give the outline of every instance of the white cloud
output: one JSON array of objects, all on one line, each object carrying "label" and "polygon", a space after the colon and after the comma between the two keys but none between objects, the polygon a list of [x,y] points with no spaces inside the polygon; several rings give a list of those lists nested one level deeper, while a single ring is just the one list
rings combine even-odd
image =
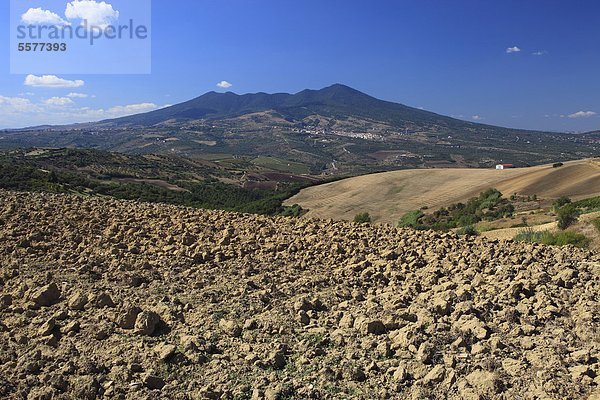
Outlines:
[{"label": "white cloud", "polygon": [[25,113],[40,110],[28,99],[17,97],[10,97],[0,96],[0,110],[4,113],[10,114],[17,113]]},{"label": "white cloud", "polygon": [[70,106],[75,104],[70,98],[64,97],[52,97],[52,98],[45,100],[43,104],[54,107],[63,107]]},{"label": "white cloud", "polygon": [[227,81],[223,80],[224,81],[220,81],[216,86],[220,88],[229,88],[233,86],[232,84]]},{"label": "white cloud", "polygon": [[549,53],[545,50],[542,50],[534,52],[533,51],[532,55],[537,56],[542,56],[547,54]]},{"label": "white cloud", "polygon": [[506,53],[508,53],[508,54],[520,52],[522,50],[519,47],[515,46],[514,46],[506,49]]},{"label": "white cloud", "polygon": [[476,121],[478,121],[484,119],[482,116],[478,115],[473,115],[471,118]]},{"label": "white cloud", "polygon": [[65,12],[65,16],[69,19],[82,19],[82,25],[85,20],[89,27],[95,26],[103,29],[119,18],[119,12],[113,9],[112,5],[105,2],[98,2],[94,0],[74,0],[67,4]]},{"label": "white cloud", "polygon": [[158,108],[157,104],[151,103],[141,103],[137,104],[133,104],[124,106],[118,106],[112,107],[107,110],[107,113],[111,115],[120,116],[129,115],[133,114],[146,112],[154,110]]},{"label": "white cloud", "polygon": [[32,75],[28,75],[25,80],[24,85],[28,86],[37,87],[60,88],[74,88],[83,86],[86,83],[82,80],[68,80],[60,78],[54,75],[46,75],[40,76]]},{"label": "white cloud", "polygon": [[88,96],[87,94],[83,93],[72,92],[68,94],[67,93],[66,97],[71,98],[87,98]]},{"label": "white cloud", "polygon": [[57,14],[51,11],[40,8],[29,8],[21,17],[22,22],[28,25],[44,25],[61,26],[70,25],[70,23],[64,20]]},{"label": "white cloud", "polygon": [[568,115],[568,118],[574,119],[579,118],[585,118],[592,117],[597,115],[597,113],[592,111],[581,111]]},{"label": "white cloud", "polygon": [[119,105],[106,108],[100,108],[78,107],[70,98],[62,97],[54,97],[38,103],[33,103],[29,99],[18,97],[8,97],[0,96],[0,129],[9,128],[27,127],[41,125],[62,125],[76,123],[90,122],[121,117],[129,115],[151,111],[168,106],[166,105],[160,106],[150,102],[125,105]]}]

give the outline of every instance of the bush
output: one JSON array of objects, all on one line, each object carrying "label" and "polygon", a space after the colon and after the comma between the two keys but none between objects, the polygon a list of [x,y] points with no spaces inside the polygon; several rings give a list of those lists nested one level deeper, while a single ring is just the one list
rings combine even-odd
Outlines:
[{"label": "bush", "polygon": [[562,207],[568,204],[571,204],[572,202],[570,198],[565,196],[563,196],[559,198],[553,203],[553,206],[556,213],[561,207]]},{"label": "bush", "polygon": [[475,227],[471,225],[469,225],[460,229],[458,232],[459,235],[470,236],[478,236],[479,234]]},{"label": "bush", "polygon": [[416,210],[411,212],[407,213],[403,216],[401,218],[398,224],[399,227],[404,228],[410,228],[419,229],[421,226],[420,220],[425,214],[419,210]]},{"label": "bush", "polygon": [[555,233],[547,231],[541,231],[537,232],[529,229],[518,234],[514,239],[517,241],[531,243],[535,243],[558,246],[571,245],[578,247],[584,248],[589,246],[590,241],[591,240],[584,235],[568,231],[563,231]]},{"label": "bush", "polygon": [[357,223],[361,224],[370,223],[372,222],[372,219],[368,212],[364,212],[366,213],[361,213],[356,215],[354,218],[354,222]]},{"label": "bush", "polygon": [[557,215],[557,220],[559,229],[563,230],[574,224],[578,219],[580,212],[575,206],[571,204],[567,204],[558,210]]},{"label": "bush", "polygon": [[291,206],[284,206],[283,209],[280,214],[281,216],[292,217],[300,217],[304,212],[304,211],[300,205],[296,204],[295,204]]}]

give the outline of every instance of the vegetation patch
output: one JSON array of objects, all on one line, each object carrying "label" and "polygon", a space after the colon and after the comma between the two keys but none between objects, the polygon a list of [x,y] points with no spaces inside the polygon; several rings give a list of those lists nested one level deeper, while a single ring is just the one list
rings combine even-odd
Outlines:
[{"label": "vegetation patch", "polygon": [[446,208],[442,208],[431,214],[425,214],[420,210],[409,212],[402,217],[399,222],[399,227],[409,227],[417,229],[422,229],[447,230],[472,226],[478,222],[483,221],[491,221],[513,215],[514,207],[509,200],[504,198],[501,192],[496,189],[490,189],[483,192],[477,197],[471,198],[466,204],[462,203],[453,204]]},{"label": "vegetation patch", "polygon": [[571,245],[578,247],[584,248],[588,247],[590,243],[590,239],[585,236],[585,235],[569,231],[552,232],[548,231],[533,231],[531,228],[520,233],[514,238],[516,241],[530,243],[535,243],[558,246]]}]

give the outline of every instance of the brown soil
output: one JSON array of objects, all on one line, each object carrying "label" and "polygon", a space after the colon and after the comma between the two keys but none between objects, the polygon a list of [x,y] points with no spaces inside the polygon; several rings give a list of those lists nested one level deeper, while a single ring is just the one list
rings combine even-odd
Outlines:
[{"label": "brown soil", "polygon": [[584,250],[461,238],[454,235],[319,220],[273,218],[141,203],[45,194],[23,194],[0,191],[0,398],[59,399],[509,399],[598,399],[600,334],[600,254]]}]

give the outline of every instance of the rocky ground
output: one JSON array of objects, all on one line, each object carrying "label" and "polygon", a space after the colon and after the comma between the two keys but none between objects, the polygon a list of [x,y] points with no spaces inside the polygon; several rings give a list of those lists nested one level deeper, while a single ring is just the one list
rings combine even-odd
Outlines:
[{"label": "rocky ground", "polygon": [[69,196],[0,192],[0,398],[240,399],[592,399],[600,396],[600,254],[582,250],[459,238],[452,234],[400,230],[385,226],[362,226],[340,222],[275,218]]}]

